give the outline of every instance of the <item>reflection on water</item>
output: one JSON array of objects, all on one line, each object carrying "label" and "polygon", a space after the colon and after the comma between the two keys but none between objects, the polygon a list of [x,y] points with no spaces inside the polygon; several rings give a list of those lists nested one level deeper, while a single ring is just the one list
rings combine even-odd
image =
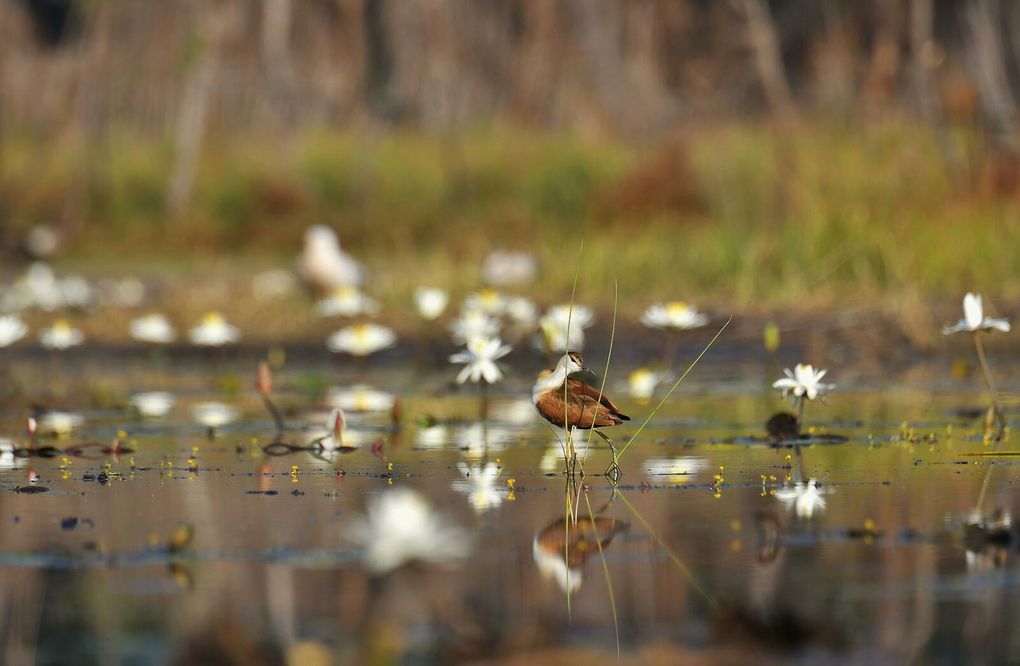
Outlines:
[{"label": "reflection on water", "polygon": [[[961,417],[974,398],[896,390],[844,394],[811,416],[817,432],[847,437],[842,444],[813,437],[775,443],[764,426],[776,404],[739,381],[696,386],[668,404],[623,457],[623,482],[615,489],[600,475],[564,480],[558,434],[528,409],[527,386],[506,385],[492,400],[489,422],[477,422],[474,396],[444,394],[443,379],[373,376],[373,387],[327,388],[311,398],[283,371],[275,397],[288,427],[279,435],[254,392],[214,392],[172,381],[143,381],[168,395],[124,391],[123,408],[86,409],[69,387],[42,421],[34,443],[25,434],[26,402],[14,396],[0,407],[0,632],[3,663],[328,663],[451,662],[515,656],[537,660],[614,660],[617,634],[625,663],[668,663],[697,658],[715,661],[934,661],[1003,663],[1020,659],[1016,637],[1019,533],[1014,523],[1018,463],[1008,439],[998,453],[983,436],[981,417]],[[339,404],[349,411],[338,447],[311,446],[331,433],[330,410]],[[588,470],[603,470],[611,454],[597,438],[587,454]],[[650,407],[636,401],[624,407],[639,416]]]}]

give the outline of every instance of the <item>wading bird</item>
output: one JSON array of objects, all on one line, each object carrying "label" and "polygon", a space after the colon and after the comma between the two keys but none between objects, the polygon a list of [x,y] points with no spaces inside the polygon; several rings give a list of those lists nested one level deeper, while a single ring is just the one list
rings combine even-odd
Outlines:
[{"label": "wading bird", "polygon": [[613,462],[607,471],[608,476],[618,478],[619,470],[615,445],[609,437],[597,429],[617,425],[630,420],[629,416],[622,414],[613,401],[589,384],[595,377],[594,373],[585,367],[581,356],[575,352],[569,352],[562,357],[553,370],[542,371],[532,389],[532,400],[541,415],[552,424],[572,430],[576,428],[583,430],[593,429],[609,445],[613,455]]}]

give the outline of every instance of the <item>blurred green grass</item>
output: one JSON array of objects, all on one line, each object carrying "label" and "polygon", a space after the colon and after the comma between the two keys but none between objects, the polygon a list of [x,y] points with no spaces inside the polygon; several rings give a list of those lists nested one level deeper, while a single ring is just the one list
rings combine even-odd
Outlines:
[{"label": "blurred green grass", "polygon": [[[438,136],[405,131],[306,130],[285,142],[268,135],[212,136],[204,147],[191,203],[180,215],[168,216],[162,200],[173,165],[172,144],[120,132],[106,135],[97,149],[74,142],[52,142],[27,132],[6,137],[0,155],[0,182],[11,226],[21,228],[66,217],[67,201],[77,202],[78,229],[70,258],[78,263],[174,265],[188,271],[197,259],[247,254],[269,263],[289,265],[307,225],[323,222],[339,230],[344,247],[365,261],[374,278],[368,290],[385,302],[405,304],[413,286],[429,282],[462,293],[480,285],[480,260],[494,247],[528,249],[539,259],[543,277],[530,293],[545,302],[567,298],[580,236],[586,243],[580,300],[611,307],[613,280],[619,278],[622,315],[633,316],[654,300],[683,298],[710,308],[756,310],[782,308],[823,310],[853,306],[883,308],[908,321],[919,319],[932,299],[956,299],[969,289],[1000,298],[1020,297],[1020,198],[993,193],[983,174],[985,159],[980,136],[964,127],[937,132],[908,119],[894,119],[850,124],[818,120],[783,129],[756,123],[728,123],[688,129],[675,137],[647,144],[494,125]],[[966,157],[952,166],[947,153]]]}]

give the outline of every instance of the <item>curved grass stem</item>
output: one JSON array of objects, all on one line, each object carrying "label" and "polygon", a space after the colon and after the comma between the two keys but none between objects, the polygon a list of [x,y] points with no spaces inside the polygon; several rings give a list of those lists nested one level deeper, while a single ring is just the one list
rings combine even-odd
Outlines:
[{"label": "curved grass stem", "polygon": [[665,402],[669,399],[675,390],[713,345],[732,321],[732,314],[705,347],[672,386],[669,391],[660,401],[650,413],[638,429],[620,450],[618,458],[622,456],[637,437],[652,419]]}]

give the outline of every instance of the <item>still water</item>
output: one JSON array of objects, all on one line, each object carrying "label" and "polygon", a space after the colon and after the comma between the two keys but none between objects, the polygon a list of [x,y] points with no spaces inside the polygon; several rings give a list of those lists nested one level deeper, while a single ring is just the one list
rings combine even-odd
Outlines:
[{"label": "still water", "polygon": [[[540,420],[529,403],[530,369],[494,388],[484,422],[473,390],[452,388],[449,368],[412,369],[289,363],[276,372],[273,397],[288,427],[278,438],[243,361],[211,357],[186,363],[27,360],[7,372],[30,390],[4,397],[0,435],[26,447],[25,417],[32,402],[79,413],[85,420],[57,438],[44,420],[37,447],[56,447],[45,456],[0,455],[0,644],[6,664],[279,663],[602,663],[620,658],[623,663],[1003,663],[1020,661],[1020,574],[1016,531],[1001,514],[1017,510],[1019,469],[1012,442],[985,441],[979,378],[947,383],[942,368],[913,369],[890,378],[857,373],[834,390],[827,404],[808,404],[806,419],[815,437],[800,447],[771,445],[763,423],[786,405],[768,385],[776,369],[757,365],[708,366],[687,380],[620,458],[623,475],[615,488],[601,473],[611,461],[602,440],[592,439],[583,479],[564,479],[559,433]],[[408,497],[424,548],[408,561],[382,561],[372,542],[392,555],[407,527],[385,523],[381,501]],[[143,417],[126,405],[132,392],[168,389],[176,399],[165,416]],[[307,445],[328,433],[330,405],[347,405],[342,450],[329,452]],[[622,447],[655,405],[620,397],[619,404],[634,420],[610,432]],[[209,418],[209,401],[230,407],[213,431],[195,421]],[[1006,376],[1006,411],[1015,419],[1017,380]],[[365,382],[388,395],[339,392]],[[608,390],[620,395],[626,388],[611,380]]]}]

